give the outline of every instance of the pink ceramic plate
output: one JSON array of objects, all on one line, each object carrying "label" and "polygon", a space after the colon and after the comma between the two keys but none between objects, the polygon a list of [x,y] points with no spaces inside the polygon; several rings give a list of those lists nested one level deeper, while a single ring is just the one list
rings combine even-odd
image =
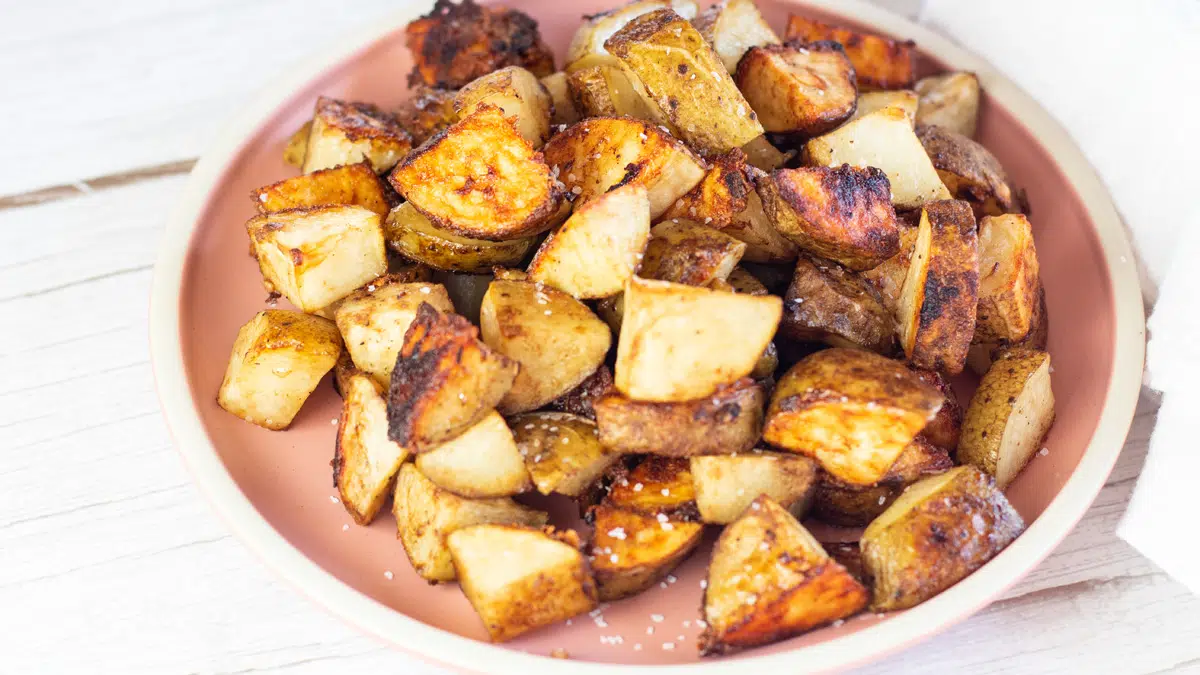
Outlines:
[{"label": "pink ceramic plate", "polygon": [[[387,514],[368,528],[355,527],[333,496],[329,464],[340,401],[327,384],[319,387],[288,432],[267,432],[221,411],[214,400],[237,328],[265,305],[257,267],[247,255],[243,224],[253,213],[250,190],[296,173],[280,160],[284,140],[309,114],[318,93],[394,105],[403,98],[410,59],[403,45],[403,26],[427,7],[418,2],[365,34],[354,36],[284,76],[230,126],[193,172],[189,186],[167,229],[155,276],[151,312],[153,356],[162,404],[178,444],[196,480],[239,537],[290,582],[349,621],[404,648],[441,663],[473,671],[520,673],[553,668],[555,672],[609,673],[611,664],[629,664],[627,672],[643,672],[648,665],[671,665],[654,672],[744,672],[753,667],[783,667],[789,672],[831,670],[870,660],[920,640],[981,608],[1044,558],[1082,516],[1104,482],[1124,441],[1139,389],[1144,339],[1143,311],[1129,245],[1105,190],[1064,132],[1036,104],[985,63],[933,33],[865,3],[848,0],[758,0],[768,19],[781,31],[788,11],[801,11],[917,41],[926,61],[923,65],[976,71],[985,91],[979,136],[1028,192],[1052,321],[1049,348],[1054,357],[1058,420],[1048,441],[1049,455],[1037,457],[1008,493],[1031,527],[1013,545],[971,577],[922,606],[884,618],[867,617],[733,657],[699,661],[695,646],[701,580],[707,556],[702,550],[677,572],[678,582],[606,608],[601,618],[584,616],[499,647],[484,643],[482,626],[455,585],[429,587],[412,572]],[[616,0],[564,2],[524,0],[509,2],[537,18],[548,41],[561,55],[581,15],[612,7]],[[569,651],[571,661],[551,660],[546,656],[557,647]]]}]

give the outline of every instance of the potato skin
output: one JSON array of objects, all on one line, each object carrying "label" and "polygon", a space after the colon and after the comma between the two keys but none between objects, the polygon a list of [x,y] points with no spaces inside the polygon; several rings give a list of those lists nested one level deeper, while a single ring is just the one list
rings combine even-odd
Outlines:
[{"label": "potato skin", "polygon": [[902,452],[883,479],[871,486],[859,486],[846,483],[824,472],[819,482],[813,502],[813,515],[824,522],[841,527],[862,527],[867,525],[886,510],[899,496],[907,486],[926,477],[938,474],[953,468],[954,464],[947,450],[934,445],[920,435]]},{"label": "potato skin", "polygon": [[399,123],[395,115],[369,103],[344,101],[322,96],[316,102],[314,115],[306,145],[302,169],[305,174],[322,169],[368,161],[378,174],[390,169],[412,149],[412,139]]},{"label": "potato skin", "polygon": [[996,216],[1023,210],[1018,191],[1011,186],[1007,173],[994,155],[982,145],[963,135],[942,127],[918,124],[915,131],[943,182],[954,198],[970,204],[978,219],[986,215]]},{"label": "potato skin", "polygon": [[662,514],[672,520],[699,521],[694,481],[690,471],[690,461],[686,458],[673,458],[652,456],[644,459],[618,478],[611,484],[607,499],[611,504],[645,514],[655,516]]},{"label": "potato skin", "polygon": [[638,274],[643,278],[655,279],[693,286],[703,286],[716,279],[725,279],[741,259],[746,249],[746,244],[716,229],[684,220],[662,222],[652,228]]},{"label": "potato skin", "polygon": [[836,264],[802,256],[798,259],[795,274],[784,298],[784,311],[779,333],[790,339],[801,341],[819,341],[836,346],[857,346],[880,354],[889,355],[895,350],[895,321],[866,281]]},{"label": "potato skin", "polygon": [[596,425],[586,418],[562,412],[534,412],[511,417],[510,423],[519,451],[524,458],[535,486],[541,494],[557,493],[572,497],[584,495],[592,485],[620,459],[620,453],[599,443]]},{"label": "potato skin", "polygon": [[478,273],[490,271],[493,267],[519,264],[536,242],[535,236],[499,242],[464,237],[435,225],[408,201],[392,209],[383,223],[384,236],[389,248],[407,258],[443,271]]},{"label": "potato skin", "polygon": [[686,559],[700,543],[704,529],[703,524],[676,520],[663,522],[654,516],[615,506],[609,503],[602,503],[589,511],[594,531],[589,558],[598,589],[599,600],[603,602],[613,601],[640,593],[656,583]]},{"label": "potato skin", "polygon": [[898,217],[899,231],[899,252],[876,267],[859,273],[876,291],[885,309],[894,316],[909,267],[918,232],[916,225],[909,225]]},{"label": "potato skin", "polygon": [[915,67],[912,41],[896,41],[872,34],[835,26],[797,15],[790,15],[786,29],[785,40],[799,39],[804,42],[831,40],[842,44],[850,61],[853,65],[859,86],[865,89],[900,89],[911,88],[913,84]]},{"label": "potato skin", "polygon": [[813,136],[826,133],[850,118],[856,112],[857,90],[854,69],[840,44],[832,41],[805,43],[790,41],[786,43],[751,47],[737,64],[735,80],[758,116],[766,132]]}]

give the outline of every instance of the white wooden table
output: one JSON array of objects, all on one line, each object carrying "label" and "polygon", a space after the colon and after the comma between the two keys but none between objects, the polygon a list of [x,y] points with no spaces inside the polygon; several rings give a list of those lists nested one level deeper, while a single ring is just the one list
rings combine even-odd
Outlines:
[{"label": "white wooden table", "polygon": [[[0,672],[176,673],[325,672],[437,672],[343,624],[280,583],[227,533],[191,485],[159,415],[147,353],[147,297],[159,231],[191,165],[222,123],[276,73],[341,32],[389,12],[399,0],[357,0],[353,17],[315,0],[181,0],[177,2],[49,0],[34,3],[0,2],[0,420]],[[1138,673],[1200,671],[1200,602],[1112,535],[1142,464],[1157,403],[1144,396],[1120,463],[1087,517],[1050,558],[999,602],[938,638],[865,672]],[[920,0],[892,0],[886,4],[911,13]]]}]

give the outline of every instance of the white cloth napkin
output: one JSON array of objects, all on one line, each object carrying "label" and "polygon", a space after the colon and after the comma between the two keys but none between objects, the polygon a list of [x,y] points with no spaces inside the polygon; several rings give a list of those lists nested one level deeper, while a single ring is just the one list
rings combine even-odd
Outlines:
[{"label": "white cloth napkin", "polygon": [[1194,536],[1195,480],[1200,474],[1200,337],[1200,309],[1193,272],[1200,270],[1200,175],[1200,79],[1195,70],[1200,63],[1200,3],[1195,0],[975,0],[926,0],[917,18],[992,63],[1036,99],[1066,127],[1107,185],[1138,249],[1144,296],[1154,309],[1150,320],[1146,383],[1164,394],[1145,467],[1117,533],[1175,578],[1200,594],[1200,544]]}]

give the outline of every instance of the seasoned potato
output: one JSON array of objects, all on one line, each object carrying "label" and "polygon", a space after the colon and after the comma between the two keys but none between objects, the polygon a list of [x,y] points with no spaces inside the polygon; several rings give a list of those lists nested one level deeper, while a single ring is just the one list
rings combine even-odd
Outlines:
[{"label": "seasoned potato", "polygon": [[928,423],[921,433],[921,438],[951,453],[958,447],[963,419],[963,412],[953,389],[942,374],[929,370],[913,369],[915,374],[923,381],[937,389],[945,398],[945,402],[933,420]]},{"label": "seasoned potato", "polygon": [[798,260],[795,273],[784,299],[780,333],[789,339],[801,341],[823,342],[835,346],[859,347],[885,355],[893,353],[895,342],[895,322],[867,282],[838,265],[801,256]]},{"label": "seasoned potato", "polygon": [[284,310],[264,310],[239,329],[217,399],[218,404],[225,410],[246,421],[268,429],[279,430],[286,429],[305,401],[326,373],[332,369],[341,351],[342,340],[333,322],[317,317]]},{"label": "seasoned potato", "polygon": [[972,371],[981,376],[988,370],[993,360],[1006,350],[1014,348],[1021,348],[1045,350],[1047,345],[1049,326],[1049,317],[1047,311],[1044,288],[1039,288],[1038,298],[1030,319],[1031,327],[1029,333],[1022,339],[1014,343],[998,342],[981,342],[973,343],[968,351],[967,364]]},{"label": "seasoned potato", "polygon": [[865,569],[873,579],[873,611],[889,611],[910,608],[935,596],[975,571],[1011,543],[1025,528],[1023,521],[988,475],[971,466],[962,466],[921,481],[911,486],[880,516],[867,527],[860,542]]},{"label": "seasoned potato", "polygon": [[780,150],[770,143],[764,135],[756,138],[741,147],[742,151],[746,153],[748,164],[762,171],[771,171],[785,164],[793,153],[786,153]]},{"label": "seasoned potato", "polygon": [[613,380],[611,372],[606,365],[602,365],[579,385],[567,393],[551,402],[548,406],[556,410],[577,415],[594,420],[595,416],[594,405],[595,401],[607,393],[613,386]]},{"label": "seasoned potato", "polygon": [[423,452],[457,436],[473,426],[497,405],[513,384],[519,367],[516,362],[490,348],[478,339],[479,330],[461,316],[440,312],[429,303],[421,303],[407,332],[392,376],[388,403],[389,437],[416,452]]},{"label": "seasoned potato", "polygon": [[919,96],[919,106],[916,112],[916,121],[921,124],[936,125],[968,137],[974,136],[977,124],[980,96],[979,80],[973,72],[956,72],[947,74],[927,77],[918,81],[915,86],[916,92]]},{"label": "seasoned potato", "polygon": [[[615,387],[633,400],[667,402],[688,401],[712,395],[720,385],[748,375],[773,337],[781,315],[781,301],[778,297],[737,294],[633,277],[625,292],[625,309],[616,358]],[[730,331],[728,326],[737,326],[737,331]]]},{"label": "seasoned potato", "polygon": [[400,124],[411,136],[415,147],[420,145],[458,120],[458,115],[454,105],[457,91],[452,89],[442,89],[421,85],[414,88],[410,96],[396,111],[396,117]]},{"label": "seasoned potato", "polygon": [[993,476],[999,489],[1005,489],[1025,466],[1041,445],[1055,420],[1055,400],[1051,385],[1051,359],[1047,352],[1031,349],[1016,348],[1003,351],[984,375],[968,406],[963,423],[957,457],[960,462],[974,465]]},{"label": "seasoned potato", "polygon": [[901,209],[917,208],[928,201],[950,198],[950,192],[942,181],[916,135],[908,115],[899,107],[886,107],[854,120],[825,135],[809,140],[803,148],[807,163],[819,166],[836,166],[847,163],[857,167],[876,167],[886,173],[890,186],[893,205]]},{"label": "seasoned potato", "polygon": [[280,293],[299,309],[311,313],[322,310],[388,270],[379,214],[359,206],[325,206],[290,210],[257,216],[246,224],[254,253],[265,281],[271,289]]},{"label": "seasoned potato", "polygon": [[477,5],[473,0],[450,1],[437,0],[430,13],[408,24],[406,28],[406,44],[412,53],[414,65],[408,79],[409,86],[423,85],[454,89],[463,86],[479,77],[504,67],[513,65],[524,67],[539,77],[554,73],[553,55],[540,36],[536,21],[519,11],[503,7]]},{"label": "seasoned potato", "polygon": [[987,215],[980,223],[978,233],[979,277],[979,303],[973,341],[978,343],[997,342],[1015,343],[1024,339],[1034,327],[1034,315],[1038,311],[1041,292],[1040,269],[1031,227],[1025,216],[1017,214],[996,217]]},{"label": "seasoned potato", "polygon": [[547,144],[543,151],[546,161],[558,170],[557,176],[576,197],[577,202],[593,199],[619,184],[640,184],[647,189],[652,220],[657,219],[673,202],[696,186],[704,176],[705,165],[687,146],[653,124],[633,119],[604,117],[584,120],[555,135]]},{"label": "seasoned potato", "polygon": [[355,374],[366,374],[355,366],[348,352],[344,350],[340,352],[333,369],[334,377],[334,387],[339,396],[344,399],[349,387],[350,380]]},{"label": "seasoned potato", "polygon": [[897,253],[899,246],[899,230],[890,199],[889,181],[882,171],[873,167],[862,169],[843,164],[839,167],[809,167],[775,170],[767,180],[758,181],[758,189],[768,216],[779,232],[808,252],[834,261],[854,270],[871,269]]},{"label": "seasoned potato", "polygon": [[335,310],[335,320],[344,339],[348,352],[358,368],[374,377],[383,387],[388,385],[408,328],[416,316],[417,308],[423,303],[428,303],[441,312],[453,312],[454,308],[443,286],[424,282],[410,283],[404,275],[384,275],[346,297]]},{"label": "seasoned potato", "polygon": [[672,9],[681,16],[687,19],[696,18],[697,6],[693,0],[632,0],[616,8],[592,15],[585,16],[575,33],[569,46],[566,60],[567,64],[574,64],[585,57],[610,56],[604,45],[605,41],[629,22],[639,16],[660,9]]},{"label": "seasoned potato", "polygon": [[580,116],[572,101],[566,73],[561,71],[540,78],[540,82],[550,97],[552,114],[550,121],[552,125],[568,125],[573,124],[579,120]]},{"label": "seasoned potato", "polygon": [[537,412],[514,416],[510,421],[519,451],[524,458],[536,488],[543,494],[557,493],[573,497],[583,494],[591,484],[619,459],[621,454],[599,443],[596,424],[590,420],[579,416],[560,412]]},{"label": "seasoned potato", "polygon": [[901,344],[908,359],[917,367],[954,374],[962,371],[975,328],[978,299],[978,258],[975,222],[970,207],[962,201],[941,201],[928,203],[923,210],[910,265],[898,303],[897,316]]},{"label": "seasoned potato", "polygon": [[944,184],[955,198],[970,203],[978,218],[988,215],[999,215],[1022,210],[1018,193],[1010,184],[1006,172],[994,155],[980,144],[961,134],[937,126],[917,125],[916,133]]},{"label": "seasoned potato", "polygon": [[608,602],[635,595],[654,585],[688,557],[701,541],[704,525],[700,523],[679,521],[661,521],[654,516],[604,503],[590,510],[594,531],[590,559],[601,601]]},{"label": "seasoned potato", "polygon": [[267,214],[290,209],[330,205],[351,205],[363,207],[385,216],[391,207],[382,182],[368,163],[364,162],[322,170],[284,180],[255,190],[251,196],[259,213]]},{"label": "seasoned potato", "polygon": [[[786,263],[796,259],[799,251],[798,246],[780,233],[766,212],[763,201],[756,188],[747,194],[747,207],[731,224],[723,228],[724,232],[746,243],[747,247],[743,257],[745,261],[759,263]],[[752,168],[747,172],[755,186],[767,179],[767,174]]]},{"label": "seasoned potato", "polygon": [[317,101],[302,168],[304,174],[323,169],[368,161],[377,173],[388,171],[412,149],[412,140],[394,115],[368,103],[347,102],[322,96]]},{"label": "seasoned potato", "polygon": [[798,518],[803,517],[809,506],[817,481],[819,468],[815,461],[807,457],[786,453],[755,451],[741,454],[693,457],[690,464],[700,518],[706,523],[727,524],[737,519],[759,495],[765,495]]},{"label": "seasoned potato", "polygon": [[456,94],[454,105],[459,117],[467,117],[482,105],[492,105],[500,108],[506,117],[512,119],[519,133],[535,148],[540,148],[549,136],[553,104],[550,94],[534,74],[520,66],[509,66],[480,77],[467,84]]},{"label": "seasoned potato", "polygon": [[307,121],[290,136],[287,141],[284,148],[283,157],[285,163],[298,169],[302,168],[307,148],[308,139],[311,132],[312,124],[312,119]]},{"label": "seasoned potato", "polygon": [[918,234],[918,227],[910,226],[901,222],[899,229],[899,252],[876,267],[859,273],[877,292],[883,305],[887,309],[890,316],[895,316],[904,281],[907,275]]},{"label": "seasoned potato", "polygon": [[763,134],[764,130],[718,56],[697,30],[684,18],[670,9],[661,9],[637,16],[605,41],[603,46],[637,76],[651,99],[666,116],[683,140],[703,153],[723,153],[743,145]]},{"label": "seasoned potato", "polygon": [[659,522],[670,523],[698,520],[699,516],[695,499],[696,495],[689,460],[684,458],[648,457],[611,484],[607,500],[611,504],[658,518]]},{"label": "seasoned potato", "polygon": [[746,451],[753,447],[760,437],[766,395],[761,386],[747,377],[721,386],[710,396],[691,401],[668,403],[634,401],[616,392],[611,392],[595,401],[594,406],[600,440],[605,446],[627,453],[641,453],[678,457]]},{"label": "seasoned potato", "polygon": [[377,383],[368,375],[358,374],[350,377],[345,390],[343,409],[339,419],[334,458],[332,462],[334,483],[338,490],[342,504],[358,525],[368,525],[375,517],[390,493],[394,477],[410,453],[407,449],[389,439],[386,406]]},{"label": "seasoned potato", "polygon": [[780,39],[765,20],[752,0],[722,0],[703,11],[693,20],[693,24],[706,41],[710,43],[729,73],[734,73],[745,53],[753,47],[780,43]]},{"label": "seasoned potato", "polygon": [[651,237],[646,247],[639,275],[644,278],[655,279],[694,286],[703,286],[716,279],[724,280],[739,262],[746,248],[744,243],[716,229],[685,220],[673,220],[657,224],[650,232]]},{"label": "seasoned potato", "polygon": [[412,464],[404,464],[400,469],[396,482],[393,507],[397,528],[397,534],[409,559],[418,575],[433,583],[453,581],[456,577],[450,551],[447,545],[447,535],[460,528],[489,523],[542,527],[548,522],[548,514],[521,505],[509,498],[468,499],[441,488],[426,477]]},{"label": "seasoned potato", "polygon": [[487,345],[521,364],[515,382],[499,404],[500,411],[507,415],[537,409],[576,387],[603,363],[612,341],[611,330],[589,308],[565,293],[530,282],[496,280],[492,283],[483,299],[480,311],[480,322],[483,339]]},{"label": "seasoned potato", "polygon": [[778,382],[771,398],[763,435],[765,441],[777,447],[814,457],[826,471],[846,482],[858,485],[871,485],[881,480],[905,448],[935,415],[943,403],[943,396],[900,363],[859,349],[833,348],[814,353],[798,362]]},{"label": "seasoned potato", "polygon": [[855,112],[857,93],[854,70],[840,44],[826,41],[807,44],[793,42],[752,47],[737,65],[735,80],[767,132],[815,136],[832,130],[849,118]]},{"label": "seasoned potato", "polygon": [[581,66],[567,77],[573,104],[580,113],[580,118],[609,116],[618,117],[628,117],[651,122],[657,125],[668,125],[667,118],[646,95],[643,87],[633,74],[625,70],[611,57],[604,59],[589,58],[585,61],[598,62],[593,65]]},{"label": "seasoned potato", "polygon": [[904,111],[910,123],[914,123],[918,108],[918,96],[913,90],[892,90],[890,91],[871,91],[862,93],[858,97],[856,110],[852,119],[858,118],[884,108],[897,108]]},{"label": "seasoned potato", "polygon": [[537,234],[554,225],[551,219],[558,211],[561,196],[547,166],[498,107],[480,103],[472,112],[405,158],[388,177],[393,187],[437,226],[463,236],[494,241],[508,240]]},{"label": "seasoned potato", "polygon": [[479,498],[509,496],[525,492],[532,488],[532,482],[523,458],[505,421],[498,413],[492,411],[460,435],[416,456],[416,466],[421,472],[440,487],[465,497]]},{"label": "seasoned potato", "polygon": [[650,236],[650,205],[646,189],[641,185],[621,185],[580,205],[566,222],[543,242],[528,267],[529,281],[544,283],[581,299],[598,299],[619,293],[638,268]]},{"label": "seasoned potato", "polygon": [[838,563],[829,557],[814,537],[786,510],[766,496],[759,496],[738,519],[726,527],[715,545],[709,567],[703,605],[706,627],[700,637],[701,655],[728,654],[744,648],[778,641],[856,614],[864,608],[868,599],[868,591]]},{"label": "seasoned potato", "polygon": [[907,486],[926,477],[951,469],[954,465],[947,450],[938,447],[918,436],[899,456],[883,478],[876,484],[868,486],[848,484],[823,471],[816,489],[813,507],[815,517],[833,525],[848,527],[863,527],[882,514]]},{"label": "seasoned potato", "polygon": [[791,15],[786,29],[785,40],[797,39],[807,42],[831,40],[842,44],[854,68],[859,86],[865,89],[904,89],[913,87],[915,63],[912,41],[896,41],[872,34],[835,26],[801,16]]},{"label": "seasoned potato", "polygon": [[494,267],[519,264],[536,242],[535,236],[500,242],[466,238],[435,225],[409,202],[405,202],[391,211],[384,222],[383,229],[388,246],[405,257],[440,270],[464,272],[482,272],[490,270]]}]

